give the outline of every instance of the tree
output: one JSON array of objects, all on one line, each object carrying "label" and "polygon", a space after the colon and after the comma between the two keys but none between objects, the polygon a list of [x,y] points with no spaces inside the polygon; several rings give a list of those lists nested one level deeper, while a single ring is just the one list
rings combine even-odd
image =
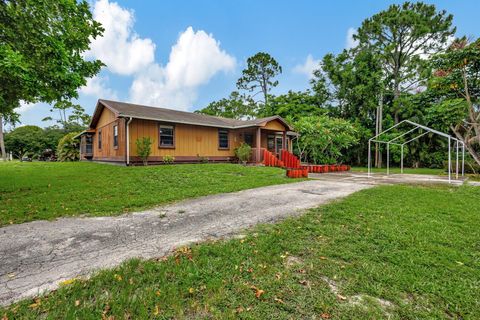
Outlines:
[{"label": "tree", "polygon": [[[382,121],[382,111],[378,102],[381,95],[381,89],[383,85],[381,63],[370,50],[345,50],[338,55],[328,54],[324,56],[319,69],[314,71],[311,85],[318,100],[322,102],[332,116],[350,120],[362,134],[360,143],[347,151],[351,157],[350,162],[360,164],[366,157],[366,141],[373,133],[371,129],[375,125],[378,131],[377,123]],[[376,154],[377,164],[381,163],[377,147]]]},{"label": "tree", "polygon": [[326,116],[313,116],[309,117],[304,117],[297,121],[294,126],[299,135],[297,140],[297,144],[299,151],[299,155],[303,161],[310,161],[319,164],[337,163],[341,158],[345,149],[350,147],[358,141],[357,136],[357,132],[353,125],[348,121],[343,119],[333,118]]},{"label": "tree", "polygon": [[[91,118],[80,105],[72,103],[71,101],[57,101],[54,105],[50,112],[58,111],[59,118],[55,119],[52,116],[46,117],[41,121],[50,121],[54,120],[58,123],[62,125],[64,129],[73,126],[87,127],[90,122]],[[69,115],[67,115],[67,110],[71,111]]]},{"label": "tree", "polygon": [[[85,61],[82,53],[88,49],[91,41],[102,34],[103,30],[100,24],[94,20],[87,1],[67,0],[20,0],[16,1],[0,1],[0,68],[0,124],[3,117],[11,115],[21,102],[32,103],[42,101],[48,103],[67,101],[78,97],[77,89],[86,84],[86,79],[98,73],[103,64],[98,60]],[[4,144],[0,133],[0,147]],[[1,155],[5,157],[4,148]]]},{"label": "tree", "polygon": [[6,149],[14,155],[14,157],[21,159],[22,157],[27,155],[32,156],[39,156],[44,149],[43,140],[43,129],[37,126],[29,125],[27,126],[22,126],[15,129],[5,135],[5,145]]},{"label": "tree", "polygon": [[77,161],[80,159],[79,142],[78,136],[79,132],[71,132],[66,135],[62,138],[60,140],[57,147],[57,155],[58,161]]},{"label": "tree", "polygon": [[237,88],[249,91],[250,92],[255,92],[253,96],[262,92],[264,98],[263,102],[265,106],[268,105],[268,95],[272,87],[276,87],[278,85],[278,81],[273,79],[277,76],[282,73],[282,68],[274,58],[267,53],[260,52],[247,59],[247,68],[242,71],[242,77],[237,82]]},{"label": "tree", "polygon": [[145,167],[148,163],[148,158],[150,155],[151,151],[152,139],[149,137],[141,137],[143,138],[138,138],[136,141],[137,153],[140,158],[141,158],[144,165]]},{"label": "tree", "polygon": [[437,12],[435,6],[418,2],[414,3],[406,2],[401,5],[392,5],[386,10],[376,14],[364,21],[354,37],[359,43],[359,48],[371,50],[381,59],[384,77],[394,95],[392,109],[395,123],[399,122],[399,113],[401,108],[400,99],[401,94],[419,87],[424,79],[426,63],[426,57],[443,49],[449,37],[454,34],[456,29],[452,25],[453,16],[448,14],[444,11]]},{"label": "tree", "polygon": [[429,84],[429,91],[437,97],[437,103],[432,106],[429,110],[429,115],[431,120],[437,127],[442,125],[444,130],[446,126],[451,129],[457,138],[464,142],[467,149],[476,162],[480,165],[480,38],[470,44],[465,37],[454,41],[447,51],[432,58],[432,65],[434,69],[433,75]]},{"label": "tree", "polygon": [[267,116],[278,115],[286,119],[290,122],[293,122],[302,117],[308,116],[321,115],[325,114],[328,111],[322,107],[325,101],[321,101],[309,90],[302,92],[296,92],[290,91],[286,94],[281,95],[270,98],[270,102],[268,108],[265,109],[265,113],[261,114],[261,116]]},{"label": "tree", "polygon": [[196,111],[198,113],[222,117],[238,119],[242,119],[246,118],[248,119],[252,118],[256,115],[255,104],[253,100],[250,97],[242,95],[237,91],[233,91],[228,98],[224,98],[218,101],[213,101],[206,107],[200,110]]}]

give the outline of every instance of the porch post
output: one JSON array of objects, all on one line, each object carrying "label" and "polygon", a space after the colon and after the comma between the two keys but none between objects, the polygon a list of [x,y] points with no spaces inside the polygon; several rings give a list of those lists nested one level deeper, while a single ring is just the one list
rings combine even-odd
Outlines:
[{"label": "porch post", "polygon": [[283,131],[283,136],[282,149],[285,150],[286,148],[286,131]]},{"label": "porch post", "polygon": [[256,139],[256,162],[259,163],[261,162],[261,128],[259,127],[257,128]]}]

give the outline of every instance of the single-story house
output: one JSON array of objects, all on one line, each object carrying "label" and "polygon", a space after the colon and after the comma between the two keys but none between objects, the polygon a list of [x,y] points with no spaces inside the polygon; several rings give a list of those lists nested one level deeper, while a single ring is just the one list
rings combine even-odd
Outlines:
[{"label": "single-story house", "polygon": [[285,120],[278,116],[249,120],[240,120],[135,104],[100,99],[97,103],[89,128],[80,134],[80,152],[81,160],[121,163],[127,165],[136,164],[141,162],[136,149],[136,140],[143,137],[150,137],[153,142],[150,156],[148,161],[154,163],[162,163],[165,156],[173,156],[176,162],[196,162],[208,160],[214,162],[227,162],[235,159],[234,149],[244,142],[252,147],[251,161],[257,163],[262,162],[263,150],[266,149],[278,155],[282,149],[292,150],[292,141],[296,136],[291,127]]}]

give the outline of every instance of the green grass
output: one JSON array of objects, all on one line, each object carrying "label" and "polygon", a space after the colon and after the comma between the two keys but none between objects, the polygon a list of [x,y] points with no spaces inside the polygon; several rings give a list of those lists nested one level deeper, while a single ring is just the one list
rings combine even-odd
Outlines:
[{"label": "green grass", "polygon": [[123,167],[103,164],[89,163],[50,163],[40,162],[26,163],[15,162],[0,164],[0,225],[43,219],[51,219],[64,216],[86,215],[91,216],[114,215],[146,208],[165,203],[188,198],[224,192],[230,192],[263,186],[298,181],[286,178],[283,170],[277,168],[259,167],[248,167],[232,164],[215,164],[179,165],[136,167]]},{"label": "green grass", "polygon": [[[420,168],[404,168],[404,173],[407,174],[419,174],[438,175],[442,175],[446,174],[446,173],[445,169],[440,169]],[[352,166],[351,171],[356,172],[368,172],[368,168],[366,167],[353,167]],[[377,173],[386,173],[388,169],[384,168],[372,168],[372,172]],[[401,169],[397,167],[391,167],[390,169],[390,173],[394,174],[401,173]]]},{"label": "green grass", "polygon": [[[245,238],[205,243],[177,250],[170,258],[149,261],[131,260],[115,269],[101,271],[89,280],[77,280],[48,295],[35,300],[26,300],[0,311],[9,318],[44,319],[97,319],[104,317],[143,319],[151,318],[168,319],[214,318],[219,319],[320,319],[324,318],[341,319],[476,319],[480,318],[480,201],[480,188],[440,186],[436,187],[408,186],[381,186],[359,192],[341,201],[312,210],[304,216],[287,220],[278,224],[259,226],[248,232]],[[333,281],[339,291],[334,294],[324,280]],[[392,304],[387,307],[379,304],[377,298],[387,300]]]}]

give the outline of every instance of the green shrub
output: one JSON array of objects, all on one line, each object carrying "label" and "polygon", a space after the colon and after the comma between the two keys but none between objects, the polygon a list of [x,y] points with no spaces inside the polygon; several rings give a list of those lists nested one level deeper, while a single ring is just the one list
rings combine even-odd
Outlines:
[{"label": "green shrub", "polygon": [[151,151],[152,139],[149,137],[141,137],[143,138],[138,138],[136,141],[137,151],[137,155],[141,158],[144,165],[145,167],[148,163],[148,158],[150,155]]},{"label": "green shrub", "polygon": [[79,161],[80,157],[79,146],[79,139],[74,137],[78,135],[76,131],[68,134],[61,138],[58,144],[57,149],[57,157],[58,161]]},{"label": "green shrub", "polygon": [[208,157],[200,156],[198,153],[197,156],[198,162],[203,163],[207,163],[209,162],[209,158]]},{"label": "green shrub", "polygon": [[175,161],[175,157],[170,155],[167,155],[163,156],[163,162],[166,164],[171,164]]},{"label": "green shrub", "polygon": [[244,164],[250,159],[251,153],[251,148],[248,144],[244,143],[243,142],[240,146],[235,149],[235,154],[239,160],[240,161]]}]

